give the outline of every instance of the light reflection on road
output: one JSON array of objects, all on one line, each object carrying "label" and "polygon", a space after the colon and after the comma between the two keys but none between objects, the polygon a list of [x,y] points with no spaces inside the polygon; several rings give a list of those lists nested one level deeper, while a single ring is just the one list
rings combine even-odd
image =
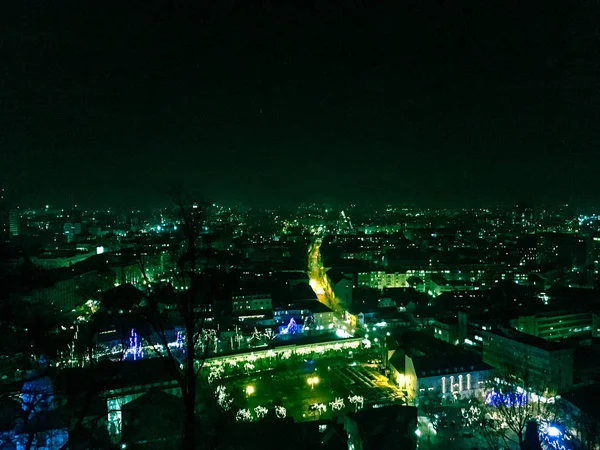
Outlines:
[{"label": "light reflection on road", "polygon": [[340,301],[336,296],[325,268],[323,264],[320,249],[323,240],[319,238],[311,243],[308,250],[307,259],[309,283],[316,295],[318,300],[336,312],[342,312],[343,308]]}]

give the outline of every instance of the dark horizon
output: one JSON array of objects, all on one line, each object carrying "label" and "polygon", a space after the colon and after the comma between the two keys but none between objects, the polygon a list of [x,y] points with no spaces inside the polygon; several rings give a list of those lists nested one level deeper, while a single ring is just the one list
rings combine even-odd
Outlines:
[{"label": "dark horizon", "polygon": [[458,4],[394,6],[353,1],[289,6],[224,1],[208,7],[156,2],[133,5],[60,3],[24,2],[3,16],[1,92],[0,177],[16,203],[30,206],[48,204],[129,207],[167,204],[167,189],[175,183],[220,203],[243,202],[259,206],[303,203],[414,204],[441,207],[510,204],[524,198],[540,204],[596,205],[600,200],[595,171],[600,164],[598,124],[599,36],[595,29],[598,10],[550,2],[542,9],[518,3],[458,9]]}]

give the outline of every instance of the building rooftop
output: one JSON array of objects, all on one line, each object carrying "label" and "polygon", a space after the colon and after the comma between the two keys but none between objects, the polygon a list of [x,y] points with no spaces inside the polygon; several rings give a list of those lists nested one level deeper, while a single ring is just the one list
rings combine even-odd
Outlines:
[{"label": "building rooftop", "polygon": [[528,317],[533,316],[537,318],[550,318],[563,316],[576,315],[590,315],[594,312],[590,311],[575,311],[564,309],[559,309],[561,310],[545,311],[528,315],[523,315],[519,317]]},{"label": "building rooftop", "polygon": [[456,325],[458,322],[458,318],[456,317],[447,317],[443,318],[438,318],[436,321],[436,323],[444,324],[449,325]]},{"label": "building rooftop", "polygon": [[417,407],[394,405],[381,408],[367,409],[356,412],[349,412],[346,418],[356,423],[359,433],[363,442],[363,449],[368,450],[374,449],[378,450],[395,449],[412,449],[416,448],[416,441],[415,430],[417,423]]},{"label": "building rooftop", "polygon": [[123,438],[128,442],[134,443],[151,441],[159,441],[180,436],[181,429],[185,414],[182,399],[158,389],[151,389],[139,397],[123,405],[122,409],[123,419]]},{"label": "building rooftop", "polygon": [[[398,337],[394,336],[391,344],[396,343],[412,359],[417,375],[421,377],[431,376],[440,374],[490,370],[491,366],[484,363],[478,354],[450,344],[421,332],[411,332],[404,333]],[[404,367],[403,352],[396,352],[389,362],[396,367]]]},{"label": "building rooftop", "polygon": [[105,307],[109,309],[124,310],[130,310],[135,305],[139,303],[145,295],[143,292],[131,284],[127,283],[128,284],[123,284],[106,291],[102,295],[102,302]]},{"label": "building rooftop", "polygon": [[317,297],[314,291],[309,285],[304,283],[301,283],[294,286],[291,291],[289,298],[291,301],[306,300],[312,300],[317,301]]},{"label": "building rooftop", "polygon": [[548,341],[542,338],[521,332],[515,329],[497,326],[492,330],[482,331],[482,335],[494,335],[522,343],[523,344],[548,351],[556,351],[570,348],[570,346],[566,343],[558,341]]},{"label": "building rooftop", "polygon": [[[220,437],[219,441],[229,441],[225,448],[268,450],[278,450],[284,447],[290,450],[301,450],[315,448],[326,450],[348,450],[346,434],[340,424],[325,420],[294,423],[293,418],[277,419],[268,416],[265,420],[247,423],[237,423],[228,428],[226,437]],[[259,435],[260,439],[252,438]]]},{"label": "building rooftop", "polygon": [[331,281],[333,285],[337,284],[341,281],[345,279],[349,279],[349,277],[341,271],[337,269],[329,269],[331,270],[327,271],[327,275]]},{"label": "building rooftop", "polygon": [[56,384],[59,389],[69,392],[93,389],[104,391],[129,388],[152,384],[170,382],[175,380],[173,373],[172,362],[165,358],[151,358],[134,361],[126,361],[112,362],[106,361],[98,363],[92,368],[79,368],[67,369],[61,372]]}]

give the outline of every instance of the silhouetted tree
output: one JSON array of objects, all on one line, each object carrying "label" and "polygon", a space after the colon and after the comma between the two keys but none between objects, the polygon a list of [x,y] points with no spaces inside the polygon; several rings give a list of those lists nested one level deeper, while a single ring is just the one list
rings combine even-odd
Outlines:
[{"label": "silhouetted tree", "polygon": [[[154,345],[163,349],[171,364],[172,370],[180,389],[185,411],[185,418],[183,430],[183,449],[197,449],[198,442],[196,430],[198,425],[197,400],[199,375],[205,361],[209,346],[201,350],[199,345],[208,312],[215,299],[216,286],[209,270],[212,255],[210,237],[204,228],[209,204],[193,203],[180,192],[176,192],[173,197],[176,209],[176,219],[184,240],[174,257],[174,267],[171,274],[177,289],[170,291],[168,302],[173,309],[165,310],[165,291],[152,289],[143,258],[139,258],[140,268],[148,289],[147,296],[147,304],[144,310],[145,318],[152,326],[158,341]],[[170,312],[174,310],[182,323],[185,336],[182,355],[175,354],[169,345],[167,331],[172,325]]]}]

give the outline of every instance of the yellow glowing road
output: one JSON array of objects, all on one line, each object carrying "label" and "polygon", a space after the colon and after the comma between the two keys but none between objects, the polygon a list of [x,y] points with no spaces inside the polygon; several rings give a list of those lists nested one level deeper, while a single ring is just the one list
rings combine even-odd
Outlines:
[{"label": "yellow glowing road", "polygon": [[344,311],[340,301],[336,296],[329,278],[326,273],[326,270],[323,264],[320,252],[320,247],[322,243],[322,239],[318,238],[310,244],[307,255],[307,259],[309,282],[319,301],[326,305],[334,311],[339,312]]}]

